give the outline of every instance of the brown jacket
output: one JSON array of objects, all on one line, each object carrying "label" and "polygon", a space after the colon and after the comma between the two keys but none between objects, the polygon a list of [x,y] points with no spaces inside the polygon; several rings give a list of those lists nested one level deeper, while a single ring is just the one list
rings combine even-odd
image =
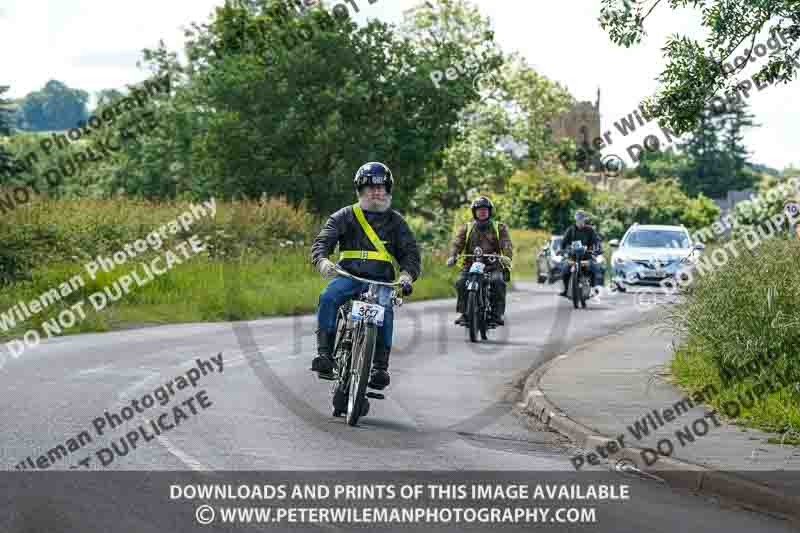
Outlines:
[{"label": "brown jacket", "polygon": [[[499,232],[500,242],[497,241],[497,235],[494,228],[490,225],[485,231],[481,231],[476,227],[473,228],[470,236],[470,242],[466,242],[467,234],[469,228],[477,224],[474,220],[471,224],[466,224],[460,228],[451,247],[450,257],[456,257],[460,254],[473,254],[475,246],[480,246],[485,254],[501,254],[513,259],[513,248],[508,228],[505,224],[492,221],[496,225]],[[473,262],[473,258],[465,258],[464,268],[469,269]],[[494,264],[487,264],[487,270],[493,270],[499,267],[499,262]]]}]

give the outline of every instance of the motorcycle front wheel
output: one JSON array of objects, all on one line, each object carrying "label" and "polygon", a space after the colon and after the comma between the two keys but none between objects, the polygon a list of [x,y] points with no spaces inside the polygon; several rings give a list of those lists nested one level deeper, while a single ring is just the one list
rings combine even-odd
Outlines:
[{"label": "motorcycle front wheel", "polygon": [[580,279],[579,281],[580,274],[577,268],[572,274],[570,283],[571,285],[571,293],[573,304],[575,309],[578,309],[580,304],[581,294]]},{"label": "motorcycle front wheel", "polygon": [[347,424],[354,427],[362,415],[366,414],[366,390],[376,345],[377,333],[377,327],[373,324],[365,324],[358,335],[359,341],[354,344],[354,353],[351,359],[351,372],[347,414]]},{"label": "motorcycle front wheel", "polygon": [[479,313],[477,298],[477,292],[471,291],[468,296],[467,305],[467,313],[470,342],[477,342]]}]

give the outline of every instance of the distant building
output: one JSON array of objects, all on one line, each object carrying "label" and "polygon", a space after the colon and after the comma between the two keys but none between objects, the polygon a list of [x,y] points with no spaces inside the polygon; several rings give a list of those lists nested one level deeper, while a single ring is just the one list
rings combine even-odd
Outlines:
[{"label": "distant building", "polygon": [[557,141],[564,138],[569,138],[574,140],[576,147],[584,147],[591,148],[593,140],[601,137],[600,91],[598,87],[596,102],[593,104],[589,101],[578,102],[573,108],[553,120],[549,125],[551,130],[552,138]]}]

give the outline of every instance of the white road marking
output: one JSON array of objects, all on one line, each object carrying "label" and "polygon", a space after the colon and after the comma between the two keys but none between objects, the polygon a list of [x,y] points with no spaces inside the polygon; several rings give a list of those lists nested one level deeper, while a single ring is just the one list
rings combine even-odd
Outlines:
[{"label": "white road marking", "polygon": [[102,372],[109,368],[113,368],[113,365],[109,364],[97,367],[80,371],[69,377],[73,378],[82,377],[84,376]]},{"label": "white road marking", "polygon": [[162,435],[158,435],[156,438],[158,442],[166,448],[166,450],[191,469],[199,472],[208,471],[211,469],[204,465],[198,460],[182,450],[174,444],[166,437]]}]

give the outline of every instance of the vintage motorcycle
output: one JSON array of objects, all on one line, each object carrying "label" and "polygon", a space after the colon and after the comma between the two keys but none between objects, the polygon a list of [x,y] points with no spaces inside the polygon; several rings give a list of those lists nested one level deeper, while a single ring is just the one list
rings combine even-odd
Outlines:
[{"label": "vintage motorcycle", "polygon": [[567,252],[567,262],[570,273],[569,288],[568,294],[572,300],[575,309],[581,307],[586,309],[586,301],[592,296],[591,279],[592,273],[590,269],[591,257],[587,248],[581,241],[575,241],[571,245]]},{"label": "vintage motorcycle", "polygon": [[474,260],[467,275],[465,296],[466,300],[466,314],[467,320],[464,326],[468,329],[470,341],[477,342],[478,332],[482,340],[487,340],[487,333],[489,329],[494,329],[498,326],[489,318],[493,316],[492,304],[493,300],[492,286],[489,273],[485,271],[486,265],[495,263],[499,260],[504,267],[511,270],[512,266],[511,259],[504,255],[484,254],[480,247],[476,247],[473,254],[462,254],[458,257],[470,258],[471,256]]},{"label": "vintage motorcycle", "polygon": [[369,411],[369,398],[384,399],[385,395],[373,392],[366,392],[377,342],[378,328],[383,325],[385,308],[378,303],[382,292],[387,296],[390,305],[400,307],[403,302],[394,288],[400,286],[399,282],[380,282],[357,277],[337,267],[336,274],[368,284],[367,289],[360,295],[358,300],[350,300],[340,307],[337,312],[336,336],[334,354],[335,361],[333,395],[333,416],[346,415],[347,424],[354,427],[360,418],[367,415]]}]

